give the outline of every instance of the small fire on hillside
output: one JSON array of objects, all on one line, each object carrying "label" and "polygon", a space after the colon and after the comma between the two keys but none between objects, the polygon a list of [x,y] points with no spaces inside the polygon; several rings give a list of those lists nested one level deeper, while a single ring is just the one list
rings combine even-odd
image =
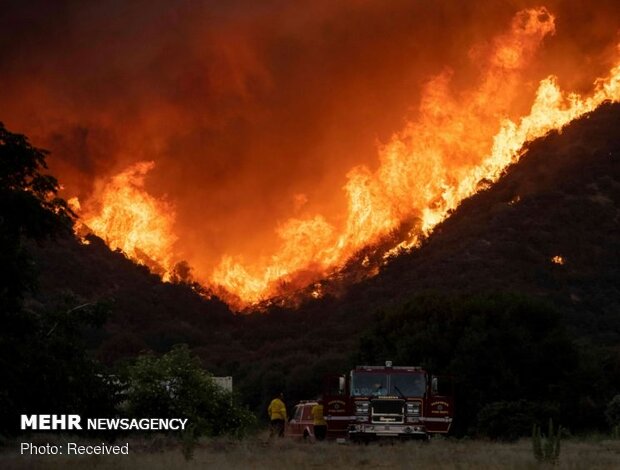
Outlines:
[{"label": "small fire on hillside", "polygon": [[[363,248],[380,242],[406,225],[407,230],[396,238],[384,254],[384,259],[404,249],[412,249],[457,207],[461,201],[495,182],[509,165],[519,159],[525,143],[562,127],[608,100],[620,100],[620,60],[613,66],[607,76],[597,78],[590,92],[585,94],[562,91],[555,76],[539,79],[534,99],[527,112],[512,118],[523,106],[520,102],[525,82],[534,80],[527,66],[546,39],[556,32],[556,18],[545,7],[518,11],[506,32],[488,41],[483,48],[473,46],[468,52],[479,68],[477,85],[456,91],[453,83],[459,73],[447,69],[427,82],[423,91],[416,118],[409,121],[384,144],[379,147],[377,168],[361,165],[350,168],[343,187],[347,214],[319,213],[309,216],[294,216],[276,226],[278,242],[267,256],[224,254],[213,269],[196,272],[196,277],[218,292],[235,307],[240,308],[307,286],[336,271]],[[174,206],[148,193],[143,181],[155,164],[151,162],[138,162],[107,181],[103,181],[90,199],[82,203],[81,220],[114,249],[118,248],[139,261],[151,260],[167,274],[180,256],[177,247],[184,244],[175,234]],[[311,291],[314,298],[322,296],[320,286]],[[551,262],[562,265],[562,257],[554,256]],[[295,195],[302,205],[304,195]],[[377,266],[367,266],[369,275]],[[378,109],[379,113],[389,113],[390,109]]]},{"label": "small fire on hillside", "polygon": [[558,265],[564,265],[565,262],[563,257],[560,255],[556,255],[551,258],[551,262]]}]

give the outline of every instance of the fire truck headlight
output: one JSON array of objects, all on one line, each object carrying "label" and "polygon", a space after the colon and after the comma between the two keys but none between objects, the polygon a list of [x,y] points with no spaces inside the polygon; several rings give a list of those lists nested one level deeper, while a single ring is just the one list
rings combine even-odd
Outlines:
[{"label": "fire truck headlight", "polygon": [[420,403],[418,402],[410,402],[412,403],[407,403],[407,414],[411,416],[419,416],[420,414]]},{"label": "fire truck headlight", "polygon": [[367,415],[369,410],[369,402],[365,401],[359,401],[355,403],[356,410],[356,414],[361,415],[359,414]]}]

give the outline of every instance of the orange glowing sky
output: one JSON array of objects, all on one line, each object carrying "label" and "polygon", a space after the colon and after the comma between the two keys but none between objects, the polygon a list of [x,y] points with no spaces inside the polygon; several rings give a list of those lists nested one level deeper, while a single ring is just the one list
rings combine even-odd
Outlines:
[{"label": "orange glowing sky", "polygon": [[[620,8],[612,1],[598,1],[595,6],[576,1],[489,1],[475,2],[394,0],[189,2],[156,0],[139,2],[10,2],[1,20],[0,118],[10,129],[28,134],[36,145],[51,149],[50,168],[63,183],[65,197],[77,196],[91,222],[106,209],[105,191],[124,178],[134,178],[141,203],[167,215],[156,224],[144,222],[139,231],[165,244],[166,256],[153,256],[164,266],[185,258],[200,281],[234,284],[247,276],[257,283],[251,301],[262,298],[265,279],[275,282],[285,274],[282,264],[323,274],[370,239],[359,231],[377,224],[376,233],[391,229],[406,217],[438,219],[453,206],[441,195],[445,188],[466,194],[459,182],[474,177],[470,171],[492,152],[505,118],[518,121],[529,114],[542,80],[553,74],[560,89],[591,96],[595,78],[608,76],[617,59]],[[526,35],[523,13],[529,10],[543,12]],[[135,165],[148,165],[150,170],[131,176]]]}]

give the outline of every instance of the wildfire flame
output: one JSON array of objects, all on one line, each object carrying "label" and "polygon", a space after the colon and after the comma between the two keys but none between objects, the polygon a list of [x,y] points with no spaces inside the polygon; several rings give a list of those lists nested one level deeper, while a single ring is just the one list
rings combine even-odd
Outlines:
[{"label": "wildfire flame", "polygon": [[[98,202],[81,214],[81,223],[97,235],[101,236],[112,249],[119,249],[132,258],[147,266],[167,279],[173,266],[174,257],[173,250],[176,239],[173,233],[174,213],[172,206],[163,200],[151,196],[144,188],[144,177],[155,166],[153,161],[136,163],[111,179],[99,189],[93,199]],[[81,205],[75,198],[72,206],[82,211]]]},{"label": "wildfire flame", "polygon": [[[408,221],[413,228],[385,256],[413,247],[465,199],[498,179],[507,166],[519,159],[525,143],[562,127],[608,100],[617,101],[620,97],[620,60],[611,70],[608,76],[597,80],[590,96],[562,92],[554,75],[541,80],[528,114],[518,119],[509,118],[517,102],[523,98],[523,70],[546,37],[555,33],[555,17],[543,7],[521,11],[515,16],[508,32],[496,38],[480,61],[479,87],[456,94],[451,89],[452,71],[447,70],[429,81],[425,88],[416,119],[410,121],[379,150],[379,167],[373,171],[364,166],[353,167],[348,173],[344,190],[349,204],[345,222],[339,225],[318,214],[310,218],[291,218],[277,228],[281,246],[269,257],[248,264],[241,256],[225,255],[212,273],[202,273],[205,281],[229,294],[228,300],[240,307],[266,299],[280,292],[286,284],[308,285],[342,265],[359,250],[382,239]],[[105,238],[112,248],[119,248],[134,258],[143,252],[168,271],[174,258],[173,216],[170,205],[147,194],[143,185],[144,176],[153,166],[153,162],[135,165],[114,177],[99,195],[100,212],[92,211],[84,216],[85,223],[96,233]],[[318,297],[322,293],[317,287],[311,295]]]},{"label": "wildfire flame", "polygon": [[558,255],[551,257],[551,262],[555,264],[562,265],[564,265],[564,259],[562,256]]}]

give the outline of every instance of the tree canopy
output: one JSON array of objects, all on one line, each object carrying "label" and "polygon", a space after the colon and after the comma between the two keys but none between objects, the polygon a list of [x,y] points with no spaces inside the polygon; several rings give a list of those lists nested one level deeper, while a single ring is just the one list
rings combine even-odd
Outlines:
[{"label": "tree canopy", "polygon": [[24,298],[36,290],[37,273],[27,249],[30,240],[41,241],[64,232],[70,233],[72,213],[63,199],[57,197],[59,186],[55,178],[45,173],[47,152],[32,146],[25,136],[9,132],[0,122],[0,247],[0,330],[0,368],[3,374],[0,390],[0,432],[13,433],[17,430],[19,413],[83,412],[95,408],[99,414],[111,410],[113,397],[101,379],[100,368],[85,352],[84,329],[90,326],[100,326],[106,318],[106,309],[103,304],[95,302],[84,303],[69,291],[52,306],[44,308],[36,304],[25,304]]},{"label": "tree canopy", "polygon": [[47,151],[32,146],[26,137],[9,131],[0,122],[0,244],[3,248],[0,252],[0,309],[5,312],[18,310],[24,292],[34,288],[36,276],[32,269],[23,246],[23,237],[40,240],[70,229],[72,213],[65,201],[57,196],[59,185],[54,177],[45,173]]}]

